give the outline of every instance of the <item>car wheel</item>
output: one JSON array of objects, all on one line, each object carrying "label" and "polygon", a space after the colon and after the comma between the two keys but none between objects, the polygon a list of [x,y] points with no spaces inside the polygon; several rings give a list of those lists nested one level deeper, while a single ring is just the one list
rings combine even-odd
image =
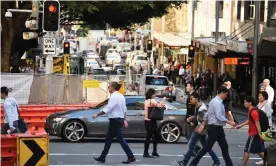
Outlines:
[{"label": "car wheel", "polygon": [[69,121],[64,125],[63,130],[63,134],[62,138],[68,141],[73,142],[77,142],[83,139],[86,133],[85,125],[80,121],[76,120],[73,120]]},{"label": "car wheel", "polygon": [[161,124],[160,133],[159,132],[160,136],[160,137],[163,142],[169,143],[173,143],[177,142],[180,138],[181,134],[181,128],[176,123],[172,122],[167,122],[162,125]]}]

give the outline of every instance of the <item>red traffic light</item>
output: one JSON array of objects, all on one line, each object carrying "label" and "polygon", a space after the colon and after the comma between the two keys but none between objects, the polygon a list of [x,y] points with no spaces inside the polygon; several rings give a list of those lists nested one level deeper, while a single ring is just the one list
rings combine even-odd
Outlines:
[{"label": "red traffic light", "polygon": [[57,9],[56,6],[52,5],[51,4],[48,8],[49,12],[54,13],[58,10]]},{"label": "red traffic light", "polygon": [[189,50],[193,51],[191,50],[194,50],[194,48],[195,47],[191,46],[190,45]]}]

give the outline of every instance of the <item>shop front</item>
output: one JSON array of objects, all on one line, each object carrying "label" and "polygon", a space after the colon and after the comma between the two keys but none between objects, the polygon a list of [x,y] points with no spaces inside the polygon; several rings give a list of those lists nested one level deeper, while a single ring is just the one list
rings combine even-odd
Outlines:
[{"label": "shop front", "polygon": [[185,64],[186,61],[187,63],[188,58],[186,49],[187,49],[190,44],[189,35],[187,34],[167,33],[153,33],[153,40],[155,48],[155,56],[156,66],[159,67],[163,64],[169,63],[172,62],[178,62],[181,64]]}]

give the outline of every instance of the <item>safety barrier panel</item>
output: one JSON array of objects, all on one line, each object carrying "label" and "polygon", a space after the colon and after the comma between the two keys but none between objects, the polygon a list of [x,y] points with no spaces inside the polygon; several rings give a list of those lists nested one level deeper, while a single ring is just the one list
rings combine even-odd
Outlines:
[{"label": "safety barrier panel", "polygon": [[49,164],[49,141],[48,134],[44,132],[30,132],[32,133],[20,134],[13,134],[1,135],[1,165],[6,166],[15,166],[13,165],[22,166],[48,166]]},{"label": "safety barrier panel", "polygon": [[[20,109],[20,115],[28,125],[28,130],[31,131],[40,131],[40,132],[44,131],[44,128],[46,117],[52,114],[69,110],[86,109],[88,109],[91,104],[87,105],[60,105],[56,106],[34,107],[35,106],[27,107],[19,107]],[[1,109],[1,125],[4,121],[4,116],[3,109]]]}]

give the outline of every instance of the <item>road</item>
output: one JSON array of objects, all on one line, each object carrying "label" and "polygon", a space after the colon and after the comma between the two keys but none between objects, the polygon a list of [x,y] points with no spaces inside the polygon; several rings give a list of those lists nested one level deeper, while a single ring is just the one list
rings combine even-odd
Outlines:
[{"label": "road", "polygon": [[[111,165],[113,166],[120,165],[121,161],[125,160],[126,156],[123,151],[121,147],[117,142],[112,145],[109,155],[106,160],[106,164],[99,164],[94,161],[93,157],[99,156],[102,150],[104,145],[104,139],[86,139],[79,143],[70,143],[64,142],[58,138],[52,137],[50,141],[50,165],[80,165],[91,165],[95,166],[100,165]],[[134,166],[145,166],[149,165],[151,166],[158,165],[162,166],[171,165],[173,166],[175,160],[182,160],[183,154],[187,149],[187,144],[184,138],[177,143],[173,144],[168,144],[160,143],[158,147],[160,158],[146,159],[142,158],[143,148],[143,140],[128,140],[130,146],[137,159],[137,162],[132,164]],[[234,129],[226,129],[226,136],[228,141],[230,154],[235,166],[240,166],[245,142],[247,138],[247,129],[236,130]],[[210,166],[214,163],[207,154],[201,161],[198,166]],[[254,165],[255,161],[259,161],[259,157],[255,155],[252,155],[247,166]],[[223,163],[221,152],[217,144],[215,144],[214,149],[217,153]]]}]

